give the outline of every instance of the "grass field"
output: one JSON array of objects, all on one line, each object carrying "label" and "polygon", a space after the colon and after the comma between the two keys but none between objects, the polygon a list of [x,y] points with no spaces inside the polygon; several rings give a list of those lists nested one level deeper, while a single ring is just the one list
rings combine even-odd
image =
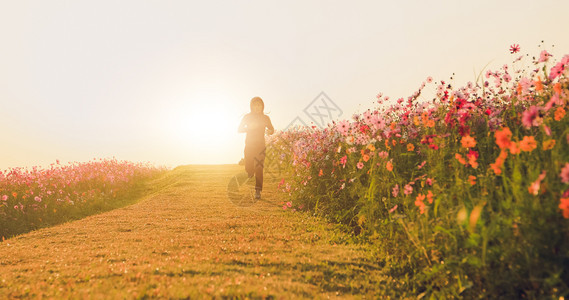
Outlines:
[{"label": "grass field", "polygon": [[249,206],[237,206],[228,198],[227,187],[231,178],[242,171],[242,167],[235,165],[197,166],[181,166],[148,184],[145,196],[132,205],[57,226],[46,228],[8,239],[0,244],[0,298],[88,298],[93,299],[122,298],[209,298],[213,297],[262,298],[311,298],[381,296],[388,290],[386,285],[383,292],[377,289],[389,282],[380,268],[369,260],[366,249],[349,242],[349,237],[325,222],[301,213],[282,210],[283,196],[277,192],[277,179],[266,178],[263,199]]}]

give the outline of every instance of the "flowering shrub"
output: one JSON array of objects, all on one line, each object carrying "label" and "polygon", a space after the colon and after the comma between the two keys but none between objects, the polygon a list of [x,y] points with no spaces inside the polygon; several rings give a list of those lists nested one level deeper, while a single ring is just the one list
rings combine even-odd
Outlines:
[{"label": "flowering shrub", "polygon": [[[554,63],[550,54],[544,50],[531,64],[530,70],[507,66],[483,74],[477,83],[468,83],[465,87],[455,88],[446,81],[435,82],[429,77],[412,96],[387,107],[389,97],[377,95],[379,107],[354,116],[352,120],[345,120],[330,124],[325,129],[307,128],[277,133],[270,142],[276,154],[272,159],[289,168],[289,174],[278,186],[290,196],[290,208],[308,210],[349,226],[362,239],[372,244],[378,260],[386,264],[392,276],[406,278],[405,292],[442,297],[472,297],[476,296],[518,298],[569,295],[569,119],[566,114],[569,96],[569,55]],[[435,86],[434,98],[426,100],[422,96],[427,86]],[[519,51],[519,45],[512,45],[511,54]],[[513,66],[520,64],[522,56],[514,60]]]},{"label": "flowering shrub", "polygon": [[50,168],[42,169],[35,167],[31,169],[15,168],[0,172],[0,235],[2,239],[47,225],[62,222],[104,207],[106,202],[111,202],[132,192],[132,188],[143,180],[159,173],[160,169],[141,163],[135,163],[113,160],[97,160],[85,163],[75,163],[67,165],[52,164]]}]

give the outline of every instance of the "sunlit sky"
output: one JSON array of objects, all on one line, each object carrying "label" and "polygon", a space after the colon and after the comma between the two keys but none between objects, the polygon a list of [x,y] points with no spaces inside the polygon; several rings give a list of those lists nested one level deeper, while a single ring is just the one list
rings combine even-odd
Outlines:
[{"label": "sunlit sky", "polygon": [[310,122],[303,111],[322,91],[343,111],[340,120],[373,107],[378,92],[394,98],[410,96],[428,76],[446,80],[455,72],[455,86],[471,81],[485,68],[496,69],[516,58],[508,51],[511,44],[520,44],[522,53],[536,55],[545,48],[557,58],[569,53],[567,32],[569,1],[480,0],[416,1],[158,1],[139,0],[0,1],[0,169],[21,166],[46,166],[58,159],[63,162],[88,161],[94,158],[114,158],[172,167],[185,164],[237,163],[242,156],[245,136],[236,132],[243,115],[249,111],[249,100],[257,95],[265,100],[265,109],[277,130],[283,129],[296,118]]}]

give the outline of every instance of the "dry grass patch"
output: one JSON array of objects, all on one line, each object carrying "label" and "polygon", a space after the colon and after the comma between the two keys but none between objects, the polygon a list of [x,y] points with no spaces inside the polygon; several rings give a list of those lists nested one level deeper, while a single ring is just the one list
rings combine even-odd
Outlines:
[{"label": "dry grass patch", "polygon": [[377,295],[380,280],[385,280],[379,268],[368,260],[366,250],[351,243],[344,243],[347,237],[325,223],[301,213],[283,212],[276,189],[276,181],[268,178],[262,200],[248,207],[235,206],[227,197],[227,184],[234,175],[242,171],[242,167],[234,165],[219,166],[188,166],[178,167],[152,183],[145,198],[130,206],[50,228],[46,228],[10,239],[0,244],[0,298],[43,297],[66,298],[144,298],[161,297],[168,298],[207,297],[270,298],[323,297]]}]

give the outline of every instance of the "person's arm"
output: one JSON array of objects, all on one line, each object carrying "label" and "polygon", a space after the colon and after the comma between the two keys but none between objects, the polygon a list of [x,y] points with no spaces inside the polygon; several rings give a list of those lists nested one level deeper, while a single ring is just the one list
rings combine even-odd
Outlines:
[{"label": "person's arm", "polygon": [[246,119],[244,116],[238,128],[238,132],[241,133],[246,133],[247,131],[247,126]]},{"label": "person's arm", "polygon": [[268,135],[272,135],[274,132],[274,128],[269,117],[267,115],[266,119],[267,117],[267,126],[266,124],[267,129],[267,133]]}]

